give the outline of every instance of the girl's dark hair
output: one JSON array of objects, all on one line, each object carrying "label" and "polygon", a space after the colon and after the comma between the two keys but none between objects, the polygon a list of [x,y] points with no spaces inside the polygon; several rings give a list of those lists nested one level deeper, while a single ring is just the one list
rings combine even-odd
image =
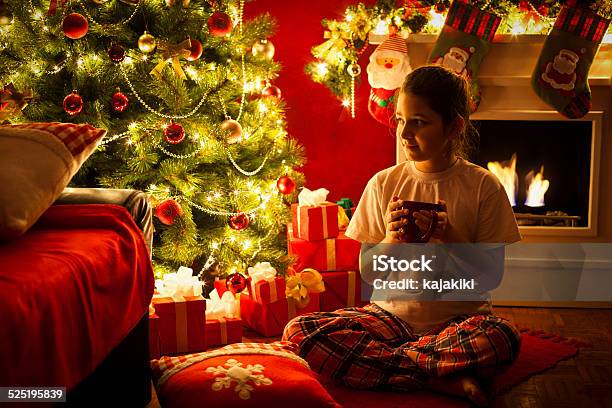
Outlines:
[{"label": "girl's dark hair", "polygon": [[460,115],[466,123],[458,138],[453,139],[451,146],[451,152],[467,160],[469,155],[473,151],[478,141],[479,136],[477,131],[471,123],[469,117],[471,110],[471,101],[469,87],[467,80],[444,67],[437,65],[428,65],[417,68],[407,75],[400,90],[404,93],[409,93],[424,99],[432,110],[441,116],[445,127],[449,125]]}]

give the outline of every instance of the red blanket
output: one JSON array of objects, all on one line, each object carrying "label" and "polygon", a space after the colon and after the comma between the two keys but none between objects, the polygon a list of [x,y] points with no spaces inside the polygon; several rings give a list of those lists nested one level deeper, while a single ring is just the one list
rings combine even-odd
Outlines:
[{"label": "red blanket", "polygon": [[0,243],[0,386],[64,386],[70,389],[92,372],[108,354],[131,331],[146,312],[152,296],[154,283],[152,268],[145,242],[140,231],[129,214],[123,207],[112,205],[66,205],[51,207],[31,230],[16,240]]}]

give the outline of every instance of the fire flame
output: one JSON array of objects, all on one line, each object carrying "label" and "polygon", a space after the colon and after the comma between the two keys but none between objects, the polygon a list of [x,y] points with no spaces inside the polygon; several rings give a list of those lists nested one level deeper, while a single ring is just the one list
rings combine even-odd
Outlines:
[{"label": "fire flame", "polygon": [[544,200],[544,196],[548,189],[550,184],[548,180],[544,179],[543,172],[544,174],[544,166],[541,166],[540,172],[536,173],[532,170],[528,173],[525,179],[527,187],[527,197],[525,203],[526,206],[533,207],[541,207],[545,205]]},{"label": "fire flame", "polygon": [[516,207],[516,191],[518,188],[518,176],[516,172],[516,166],[517,156],[515,152],[509,161],[497,162],[488,162],[487,167],[500,181],[504,187],[511,205]]}]

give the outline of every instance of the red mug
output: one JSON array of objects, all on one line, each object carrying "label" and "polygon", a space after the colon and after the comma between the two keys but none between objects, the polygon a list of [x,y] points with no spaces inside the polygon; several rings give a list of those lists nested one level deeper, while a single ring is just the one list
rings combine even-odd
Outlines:
[{"label": "red mug", "polygon": [[[412,201],[403,201],[401,209],[410,211],[406,214],[401,216],[402,219],[408,219],[408,222],[399,228],[400,240],[411,243],[424,243],[429,241],[437,226],[438,222],[438,217],[437,212],[445,211],[444,206],[440,204]],[[432,218],[431,223],[426,232],[423,234],[416,224],[414,213],[422,210],[430,211]]]}]

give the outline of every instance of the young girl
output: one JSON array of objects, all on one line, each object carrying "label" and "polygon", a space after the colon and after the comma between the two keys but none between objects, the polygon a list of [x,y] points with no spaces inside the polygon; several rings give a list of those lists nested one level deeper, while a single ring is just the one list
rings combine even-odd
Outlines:
[{"label": "young girl", "polygon": [[[351,308],[300,316],[286,326],[283,338],[299,344],[302,355],[315,371],[323,372],[355,388],[371,388],[383,386],[408,390],[426,388],[466,397],[478,405],[485,405],[487,400],[475,377],[516,359],[520,346],[520,333],[506,320],[492,314],[490,301],[433,301],[393,300],[372,303],[362,308]],[[366,243],[399,243],[404,212],[401,208],[403,200],[441,203],[447,211],[438,212],[438,225],[433,236],[437,242],[460,243],[513,243],[521,239],[512,210],[503,187],[493,174],[465,160],[472,130],[469,120],[470,109],[468,87],[465,79],[440,66],[424,66],[408,74],[400,90],[396,108],[397,132],[408,160],[378,173],[368,183],[346,233],[348,237]],[[423,232],[428,229],[433,214],[423,210],[415,215],[417,225]]]}]

